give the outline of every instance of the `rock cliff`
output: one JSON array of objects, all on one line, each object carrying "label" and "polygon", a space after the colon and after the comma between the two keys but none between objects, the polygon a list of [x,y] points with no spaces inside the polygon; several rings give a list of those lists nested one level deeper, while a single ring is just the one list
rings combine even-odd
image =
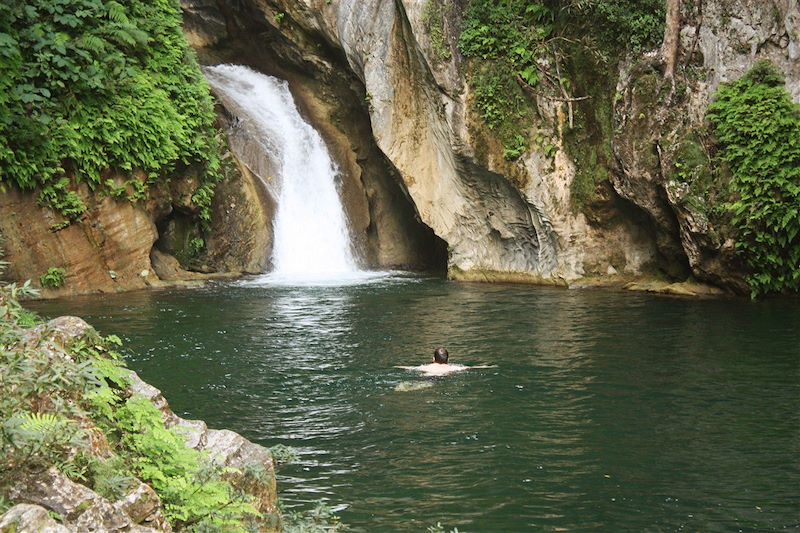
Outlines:
[{"label": "rock cliff", "polygon": [[[190,173],[152,188],[146,200],[134,203],[93,192],[82,184],[77,191],[88,210],[80,219],[63,228],[59,227],[60,217],[50,209],[39,205],[35,195],[10,187],[0,195],[0,237],[9,267],[4,277],[11,282],[32,279],[34,286],[39,286],[39,277],[52,267],[65,269],[65,284],[58,288],[43,288],[42,296],[49,297],[96,292],[114,292],[203,280],[210,276],[186,270],[190,261],[194,261],[193,270],[204,272],[261,273],[267,265],[269,245],[269,217],[260,182],[243,168],[240,174],[235,174],[220,185],[212,207],[214,214],[205,253],[197,260],[185,256],[191,239],[200,235],[196,222],[197,209],[190,198],[196,184]],[[173,256],[183,254],[183,266]]]},{"label": "rock cliff", "polygon": [[[695,202],[687,201],[686,187],[674,179],[674,161],[692,151],[692,132],[703,124],[705,109],[718,83],[738,77],[759,58],[768,57],[786,74],[789,91],[798,99],[798,8],[795,0],[704,0],[695,8],[684,7],[681,32],[679,88],[668,98],[659,95],[663,65],[656,50],[619,59],[619,72],[607,73],[608,84],[594,83],[589,72],[574,76],[589,99],[573,107],[543,94],[533,95],[538,113],[526,134],[533,139],[532,148],[516,161],[505,161],[501,149],[470,108],[475,97],[465,79],[464,59],[456,47],[464,2],[437,2],[446,14],[435,40],[427,22],[432,1],[278,0],[247,0],[233,5],[207,0],[184,0],[185,27],[192,43],[206,62],[239,61],[294,80],[293,89],[308,100],[322,101],[328,112],[308,112],[324,130],[358,139],[356,145],[343,147],[340,156],[392,169],[420,219],[448,244],[450,276],[469,279],[526,279],[567,284],[586,277],[659,272],[679,281],[691,276],[739,292],[745,291],[744,274],[728,240],[721,239]],[[611,117],[607,127],[579,142],[613,147],[607,158],[589,160],[604,176],[592,183],[588,201],[576,206],[570,191],[587,161],[579,161],[565,140],[573,129],[573,110],[576,122],[600,115]],[[336,106],[367,115],[370,139],[364,137],[364,123],[357,138],[337,119]]]},{"label": "rock cliff", "polygon": [[[690,277],[740,293],[747,292],[746,271],[736,254],[734,238],[708,216],[725,178],[711,171],[714,147],[704,122],[707,105],[720,83],[738,78],[759,59],[769,58],[785,76],[794,101],[800,100],[798,25],[800,15],[797,0],[703,0],[683,5],[676,83],[664,85],[662,55],[655,49],[612,58],[606,73],[576,59],[563,65],[579,98],[574,103],[528,87],[535,114],[518,133],[530,147],[515,159],[504,158],[503,147],[475,111],[476,95],[468,82],[469,64],[457,47],[466,2],[453,0],[244,0],[233,3],[210,0],[182,0],[185,33],[204,64],[236,62],[288,80],[302,111],[322,133],[341,169],[341,191],[357,246],[368,267],[448,268],[452,278],[573,284],[646,275],[682,281]],[[270,171],[248,157],[247,138],[230,137],[241,175],[222,185],[213,207],[215,218],[202,255],[191,254],[200,235],[191,222],[193,208],[179,182],[191,183],[190,175],[154,192],[148,202],[133,205],[79,191],[89,210],[76,224],[56,232],[51,213],[35,205],[34,199],[11,190],[0,196],[0,227],[12,264],[10,279],[38,278],[50,266],[66,268],[66,288],[44,295],[139,288],[167,281],[203,278],[183,270],[257,272],[268,268],[273,203],[263,184]],[[235,122],[235,111],[218,106],[222,126]],[[431,29],[431,6],[440,6],[438,27]]]},{"label": "rock cliff", "polygon": [[725,227],[715,227],[708,213],[723,200],[714,196],[725,177],[713,175],[710,170],[713,147],[705,122],[706,111],[714,93],[722,82],[736,81],[760,59],[769,59],[785,76],[787,89],[796,103],[800,101],[800,12],[796,0],[751,1],[747,0],[706,0],[684,15],[680,49],[684,72],[673,87],[666,86],[661,79],[658,60],[653,57],[638,58],[623,64],[617,88],[618,100],[614,110],[615,131],[614,146],[620,170],[611,176],[616,192],[646,212],[654,228],[658,250],[668,261],[667,271],[677,276],[686,268],[697,278],[743,294],[748,292],[745,268],[735,253],[733,238],[725,235]]}]

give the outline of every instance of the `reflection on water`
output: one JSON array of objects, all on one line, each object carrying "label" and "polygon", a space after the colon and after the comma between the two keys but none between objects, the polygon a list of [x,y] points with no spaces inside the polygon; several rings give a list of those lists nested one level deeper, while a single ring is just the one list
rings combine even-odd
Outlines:
[{"label": "reflection on water", "polygon": [[[178,413],[237,431],[268,446],[280,443],[300,448],[300,462],[281,468],[279,482],[285,507],[305,507],[322,498],[341,509],[342,518],[357,531],[422,531],[438,521],[463,531],[600,530],[768,531],[800,528],[800,495],[800,309],[795,302],[695,301],[616,293],[447,283],[443,281],[389,277],[376,282],[343,286],[307,287],[257,283],[186,292],[154,292],[36,304],[45,313],[80,313],[107,332],[121,332],[132,350],[130,364],[165,393]],[[436,345],[447,346],[455,363],[499,366],[429,379],[392,367],[425,363]]]}]

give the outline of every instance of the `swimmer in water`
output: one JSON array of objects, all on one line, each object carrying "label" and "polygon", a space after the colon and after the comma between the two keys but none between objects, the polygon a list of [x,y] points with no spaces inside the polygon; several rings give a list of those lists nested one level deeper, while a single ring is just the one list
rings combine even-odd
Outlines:
[{"label": "swimmer in water", "polygon": [[447,374],[471,369],[490,368],[494,368],[496,365],[483,365],[469,366],[454,364],[449,364],[449,353],[444,347],[439,347],[434,350],[433,358],[431,363],[414,367],[408,366],[397,366],[396,368],[421,372],[427,376],[439,376]]}]

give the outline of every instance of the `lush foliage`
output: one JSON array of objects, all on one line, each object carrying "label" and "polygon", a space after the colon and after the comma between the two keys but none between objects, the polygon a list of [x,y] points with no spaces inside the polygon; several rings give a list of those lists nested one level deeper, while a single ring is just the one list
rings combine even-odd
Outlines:
[{"label": "lush foliage", "polygon": [[39,280],[42,287],[45,288],[57,289],[61,287],[65,284],[66,272],[64,268],[50,267],[46,273],[40,276]]},{"label": "lush foliage", "polygon": [[483,60],[468,79],[475,95],[474,106],[488,128],[493,131],[504,147],[504,154],[507,159],[514,159],[523,153],[526,148],[527,131],[532,115],[531,107],[522,86],[534,87],[538,84],[540,73],[535,60],[546,53],[547,40],[553,33],[553,14],[544,4],[519,0],[512,0],[504,2],[491,2],[487,0],[471,0],[465,12],[463,29],[459,39],[459,47],[464,56]]},{"label": "lush foliage", "polygon": [[707,114],[715,136],[722,148],[719,157],[731,169],[730,187],[737,200],[728,205],[733,226],[738,230],[737,248],[753,273],[748,280],[754,296],[772,292],[800,291],[800,106],[794,104],[784,86],[784,80],[771,63],[761,62],[735,83],[721,85]]},{"label": "lush foliage", "polygon": [[[198,531],[245,531],[248,523],[258,515],[248,496],[237,492],[223,478],[226,472],[215,466],[203,455],[186,447],[181,436],[165,428],[160,412],[148,400],[130,395],[128,388],[128,372],[115,349],[122,342],[115,336],[102,338],[92,331],[63,348],[44,333],[23,339],[25,321],[18,319],[26,314],[17,302],[9,287],[0,288],[0,492],[18,476],[41,471],[54,466],[65,474],[90,486],[100,494],[113,499],[124,496],[137,478],[149,483],[161,497],[165,515],[176,529]],[[94,453],[98,431],[113,453]],[[42,339],[32,344],[30,338]]]},{"label": "lush foliage", "polygon": [[640,52],[644,50],[656,48],[660,43],[664,33],[665,14],[665,0],[572,0],[571,4],[574,11],[579,12],[582,23],[591,27],[596,33],[599,44],[603,49],[610,50]]},{"label": "lush foliage", "polygon": [[220,176],[219,141],[215,136],[213,106],[205,81],[181,31],[180,7],[174,0],[13,0],[0,3],[0,132],[0,179],[28,190],[41,189],[40,201],[62,213],[68,221],[78,218],[86,209],[74,191],[73,181],[86,183],[92,190],[105,186],[105,180],[112,171],[129,174],[144,188],[157,179],[172,177],[181,168],[192,165],[202,169],[202,184],[197,193],[204,219],[209,218],[209,199]]},{"label": "lush foliage", "polygon": [[598,0],[505,0],[498,2],[490,0],[470,0],[465,11],[463,29],[459,39],[459,47],[465,57],[472,58],[481,65],[473,70],[468,80],[475,94],[474,108],[503,145],[505,158],[510,160],[519,157],[526,148],[532,114],[531,93],[543,83],[560,98],[570,92],[573,84],[568,75],[568,64],[578,49],[581,55],[595,57],[597,62],[592,68],[608,69],[610,58],[620,56],[626,49],[636,51],[657,45],[662,35],[664,19],[664,0],[624,0],[620,1]]},{"label": "lush foliage", "polygon": [[228,482],[222,480],[223,471],[207,461],[197,452],[185,446],[183,438],[164,427],[161,414],[151,402],[143,398],[133,397],[118,405],[109,420],[112,435],[120,445],[123,456],[128,458],[132,474],[151,485],[160,496],[165,509],[165,514],[172,524],[184,527],[203,523],[230,531],[243,529],[242,524],[243,520],[258,513],[245,496],[236,493]]}]

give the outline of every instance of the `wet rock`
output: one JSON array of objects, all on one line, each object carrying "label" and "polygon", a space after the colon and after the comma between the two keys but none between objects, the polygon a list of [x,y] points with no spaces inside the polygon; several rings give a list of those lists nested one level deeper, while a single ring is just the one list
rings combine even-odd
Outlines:
[{"label": "wet rock", "polygon": [[13,507],[0,517],[0,533],[71,533],[71,530],[55,521],[49,514],[47,510],[41,506],[28,504],[20,504]]},{"label": "wet rock", "polygon": [[630,282],[623,287],[627,290],[677,296],[704,297],[720,297],[726,293],[719,288],[706,284],[690,281],[673,283],[654,281]]},{"label": "wet rock", "polygon": [[150,253],[150,257],[153,269],[156,274],[161,280],[166,281],[199,280],[205,279],[203,275],[198,273],[187,271],[183,269],[178,260],[173,256],[167,253],[161,251],[154,247]]},{"label": "wet rock", "polygon": [[200,449],[208,453],[212,460],[220,465],[237,469],[227,475],[227,479],[242,490],[256,498],[255,506],[260,512],[269,514],[277,512],[277,492],[273,460],[269,450],[251,442],[234,432],[227,430],[208,430],[205,445]]}]

